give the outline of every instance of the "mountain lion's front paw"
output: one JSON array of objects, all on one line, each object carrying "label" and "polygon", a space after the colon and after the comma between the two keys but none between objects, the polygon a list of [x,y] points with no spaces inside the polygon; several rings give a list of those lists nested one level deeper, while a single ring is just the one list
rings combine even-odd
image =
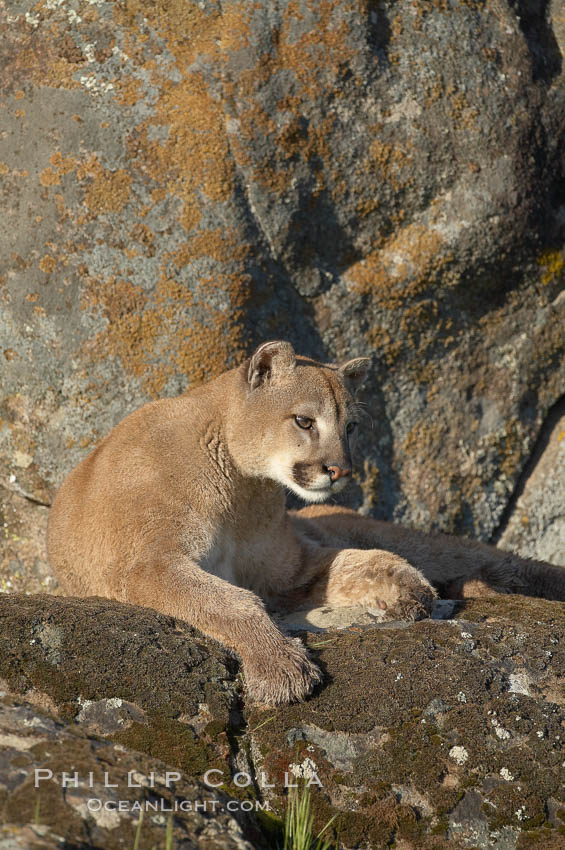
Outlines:
[{"label": "mountain lion's front paw", "polygon": [[394,587],[392,598],[386,605],[384,620],[400,620],[413,621],[426,618],[430,616],[437,595],[434,589],[418,571],[411,567],[407,567],[394,574]]},{"label": "mountain lion's front paw", "polygon": [[286,639],[279,651],[248,657],[244,661],[244,672],[248,695],[253,701],[271,705],[275,705],[301,701],[312,692],[313,688],[323,679],[319,669],[311,662],[303,645],[299,639]]}]

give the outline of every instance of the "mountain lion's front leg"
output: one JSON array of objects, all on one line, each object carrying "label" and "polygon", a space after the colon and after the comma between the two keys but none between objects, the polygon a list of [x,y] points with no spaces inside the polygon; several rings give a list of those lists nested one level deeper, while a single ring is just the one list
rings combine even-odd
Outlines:
[{"label": "mountain lion's front leg", "polygon": [[248,694],[253,700],[272,705],[304,699],[321,679],[321,671],[310,661],[301,640],[285,638],[270,618],[260,598],[253,593],[206,572],[187,557],[167,557],[163,554],[160,558],[149,558],[133,565],[122,578],[120,596],[125,601],[154,608],[161,612],[184,620],[237,652],[242,660]]},{"label": "mountain lion's front leg", "polygon": [[289,607],[302,607],[310,605],[328,605],[343,607],[360,605],[382,609],[384,619],[416,620],[429,616],[436,594],[434,589],[422,574],[401,557],[384,550],[336,549],[326,548],[315,544],[303,543],[302,562],[305,567],[294,590],[288,596]]}]

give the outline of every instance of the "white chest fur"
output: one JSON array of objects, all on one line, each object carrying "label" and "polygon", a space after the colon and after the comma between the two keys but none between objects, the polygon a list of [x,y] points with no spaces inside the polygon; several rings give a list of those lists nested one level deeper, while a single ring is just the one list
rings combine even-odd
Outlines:
[{"label": "white chest fur", "polygon": [[216,536],[207,554],[201,559],[200,564],[201,568],[208,572],[233,584],[238,584],[235,575],[235,570],[236,548],[235,543],[231,537],[223,532],[219,532]]}]

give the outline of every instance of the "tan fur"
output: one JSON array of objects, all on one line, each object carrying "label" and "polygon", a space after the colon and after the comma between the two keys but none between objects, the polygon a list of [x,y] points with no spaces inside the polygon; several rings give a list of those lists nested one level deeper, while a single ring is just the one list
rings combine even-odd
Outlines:
[{"label": "tan fur", "polygon": [[338,368],[297,357],[288,342],[264,343],[244,365],[178,397],[147,404],[123,420],[65,480],[50,512],[48,542],[50,559],[66,592],[78,595],[101,595],[150,607],[185,620],[240,653],[250,697],[271,704],[303,699],[322,678],[300,642],[283,636],[267,612],[315,604],[379,606],[388,618],[416,619],[429,614],[435,594],[432,584],[465,594],[465,582],[505,592],[532,589],[563,600],[563,584],[550,565],[535,565],[492,548],[443,536],[431,537],[363,517],[346,509],[312,506],[296,513],[285,510],[285,487],[314,503],[323,500],[346,484],[352,461],[348,427],[358,414],[352,392],[366,372],[369,361],[361,357]]}]

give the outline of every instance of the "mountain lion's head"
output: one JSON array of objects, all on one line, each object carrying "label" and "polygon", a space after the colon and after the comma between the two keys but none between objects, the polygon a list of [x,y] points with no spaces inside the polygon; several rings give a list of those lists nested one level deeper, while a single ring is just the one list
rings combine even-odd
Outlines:
[{"label": "mountain lion's head", "polygon": [[365,377],[371,361],[367,358],[356,358],[340,366],[324,364],[296,355],[290,343],[281,341],[263,343],[240,368],[243,408],[239,407],[236,427],[232,433],[236,437],[238,461],[248,474],[270,478],[288,488],[308,502],[320,502],[344,488],[351,476],[351,450],[358,424],[359,408],[352,394]]}]

